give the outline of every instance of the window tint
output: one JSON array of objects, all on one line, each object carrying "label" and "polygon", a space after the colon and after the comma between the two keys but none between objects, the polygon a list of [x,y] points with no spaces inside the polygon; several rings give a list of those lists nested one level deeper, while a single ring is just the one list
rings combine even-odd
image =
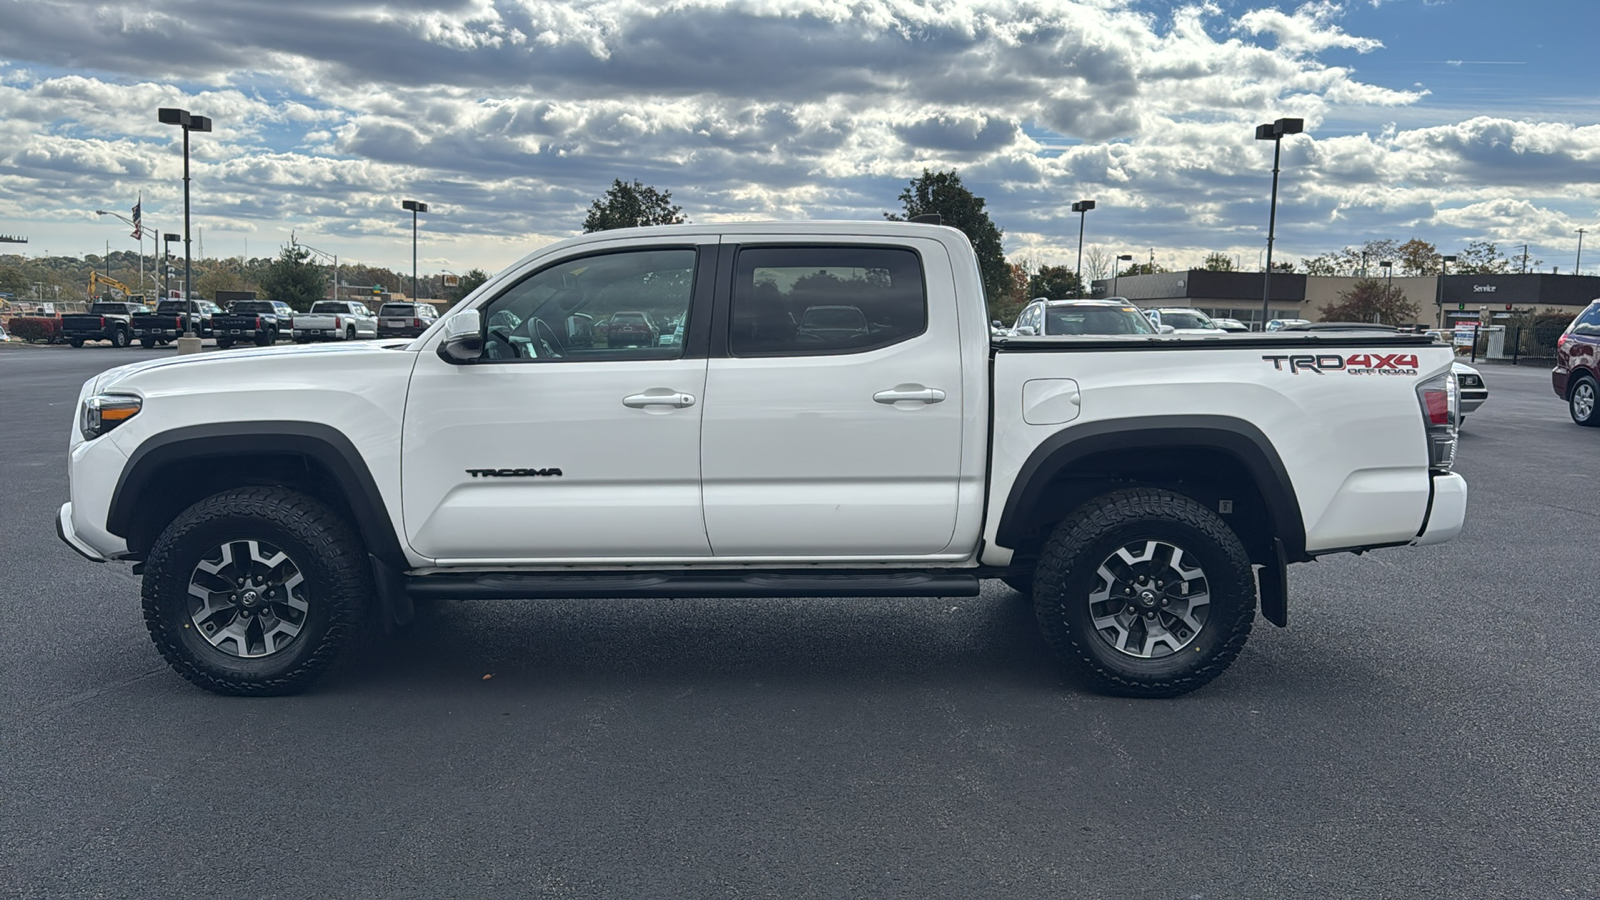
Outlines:
[{"label": "window tint", "polygon": [[683,342],[672,338],[689,314],[697,253],[692,249],[649,249],[597,255],[565,260],[528,276],[480,308],[488,331],[484,354],[487,359],[524,360],[676,359],[683,354]]},{"label": "window tint", "polygon": [[419,314],[417,306],[407,303],[391,303],[380,306],[379,315],[385,317],[413,317]]},{"label": "window tint", "polygon": [[1600,335],[1600,303],[1592,305],[1576,319],[1571,329],[1571,333],[1590,335]]},{"label": "window tint", "polygon": [[1206,317],[1198,312],[1174,311],[1163,311],[1161,315],[1161,323],[1175,328],[1194,329],[1209,329],[1217,327]]},{"label": "window tint", "polygon": [[922,270],[917,254],[904,248],[814,247],[751,248],[740,251],[736,265],[730,325],[730,351],[737,356],[749,356],[863,352],[888,346],[922,333],[927,326],[927,309]]}]

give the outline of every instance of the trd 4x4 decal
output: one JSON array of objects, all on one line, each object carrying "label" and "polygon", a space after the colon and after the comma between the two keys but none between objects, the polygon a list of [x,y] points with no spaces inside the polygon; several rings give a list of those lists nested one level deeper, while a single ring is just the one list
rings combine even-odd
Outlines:
[{"label": "trd 4x4 decal", "polygon": [[1298,374],[1303,371],[1321,374],[1340,371],[1355,375],[1417,375],[1418,357],[1412,354],[1357,353],[1347,357],[1335,354],[1262,355],[1263,360],[1272,362],[1276,370]]}]

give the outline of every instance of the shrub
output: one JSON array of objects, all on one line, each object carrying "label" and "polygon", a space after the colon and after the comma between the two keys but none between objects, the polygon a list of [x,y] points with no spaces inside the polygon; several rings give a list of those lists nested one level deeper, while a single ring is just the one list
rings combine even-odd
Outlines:
[{"label": "shrub", "polygon": [[54,343],[62,339],[62,320],[58,317],[30,317],[14,317],[9,321],[7,329],[10,334],[31,343],[39,342]]}]

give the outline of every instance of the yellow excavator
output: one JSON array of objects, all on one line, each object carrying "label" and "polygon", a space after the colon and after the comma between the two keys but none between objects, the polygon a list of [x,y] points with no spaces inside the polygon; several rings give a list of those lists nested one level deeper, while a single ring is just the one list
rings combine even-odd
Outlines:
[{"label": "yellow excavator", "polygon": [[121,294],[124,299],[135,302],[142,301],[142,296],[135,296],[132,290],[122,282],[101,274],[95,270],[91,270],[87,290],[87,294],[91,303],[98,299],[98,286],[103,285]]}]

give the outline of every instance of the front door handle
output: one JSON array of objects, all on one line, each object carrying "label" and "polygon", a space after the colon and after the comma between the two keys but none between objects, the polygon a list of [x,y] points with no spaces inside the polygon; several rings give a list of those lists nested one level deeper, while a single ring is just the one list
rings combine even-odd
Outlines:
[{"label": "front door handle", "polygon": [[946,397],[946,393],[942,390],[911,384],[897,385],[894,389],[877,392],[872,396],[877,403],[892,404],[904,401],[918,401],[931,404],[943,401]]},{"label": "front door handle", "polygon": [[623,398],[622,402],[625,407],[640,409],[658,406],[677,408],[686,408],[694,405],[696,401],[695,395],[663,389],[652,389],[643,393],[631,395]]}]

